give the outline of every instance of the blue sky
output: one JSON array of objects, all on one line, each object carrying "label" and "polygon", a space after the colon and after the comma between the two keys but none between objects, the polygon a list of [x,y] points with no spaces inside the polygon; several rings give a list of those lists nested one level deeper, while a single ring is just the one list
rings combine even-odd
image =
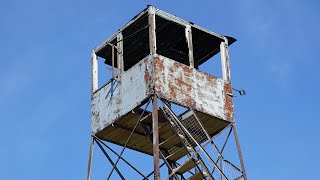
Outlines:
[{"label": "blue sky", "polygon": [[[278,1],[274,0],[266,1],[245,0],[217,1],[117,1],[113,0],[105,1],[98,0],[94,1],[33,0],[25,1],[14,0],[0,2],[0,85],[0,130],[0,179],[16,180],[55,179],[84,179],[86,174],[90,131],[90,52],[94,48],[149,4],[218,33],[233,36],[239,40],[230,47],[231,73],[234,87],[247,90],[247,96],[235,99],[236,119],[248,177],[255,180],[299,179],[316,179],[320,160],[319,119],[316,113],[319,109],[319,79],[320,75],[318,58],[320,35],[319,13],[319,1],[286,0]],[[95,167],[99,166],[102,173],[104,161],[95,160]]]}]

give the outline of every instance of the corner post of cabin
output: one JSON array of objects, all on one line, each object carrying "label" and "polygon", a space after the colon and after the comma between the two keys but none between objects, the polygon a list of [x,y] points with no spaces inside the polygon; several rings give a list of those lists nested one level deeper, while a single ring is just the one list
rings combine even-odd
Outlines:
[{"label": "corner post of cabin", "polygon": [[[95,51],[96,50],[92,50],[91,57],[91,88],[92,94],[96,91],[98,90],[98,62],[97,57]],[[90,144],[89,157],[88,161],[87,176],[86,180],[90,180],[91,170],[92,161],[93,149],[94,142],[93,140],[93,136],[91,136]]]},{"label": "corner post of cabin", "polygon": [[230,69],[230,65],[228,51],[228,42],[227,38],[224,38],[224,42],[223,40],[220,45],[221,58],[222,72],[222,76],[224,81],[229,82],[231,81]]},{"label": "corner post of cabin", "polygon": [[91,87],[92,91],[92,95],[97,89],[98,91],[98,66],[97,57],[94,50],[92,50],[91,57],[91,75],[92,73],[91,78],[92,79],[91,81],[92,89]]},{"label": "corner post of cabin", "polygon": [[156,32],[155,11],[155,7],[151,6],[149,6],[148,9],[148,17],[149,33],[149,42],[150,54],[152,54],[152,55],[156,53],[156,48],[157,50],[156,43]]},{"label": "corner post of cabin", "polygon": [[117,35],[117,59],[118,75],[118,79],[119,81],[124,70],[123,52],[123,37],[121,29]]},{"label": "corner post of cabin", "polygon": [[193,49],[192,38],[192,34],[191,27],[190,25],[186,25],[185,29],[185,33],[186,39],[188,46],[188,51],[189,63],[190,67],[192,67],[193,69],[194,65]]},{"label": "corner post of cabin", "polygon": [[[159,156],[159,140],[158,121],[158,98],[156,94],[154,94],[152,102],[152,106],[153,132],[153,150],[154,170],[154,180],[160,180],[160,175]],[[148,6],[148,15],[149,35],[149,43],[150,53],[152,57],[153,58],[156,53],[156,35],[155,8],[152,6]]]}]

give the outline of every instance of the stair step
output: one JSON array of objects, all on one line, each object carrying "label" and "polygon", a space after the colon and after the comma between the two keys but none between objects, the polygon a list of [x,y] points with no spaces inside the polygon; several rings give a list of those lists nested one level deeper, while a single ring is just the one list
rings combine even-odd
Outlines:
[{"label": "stair step", "polygon": [[168,159],[174,161],[178,160],[179,159],[188,154],[188,152],[185,147],[181,147],[181,148],[177,150],[173,153],[167,156],[166,159]]},{"label": "stair step", "polygon": [[182,164],[180,168],[178,166],[179,170],[177,172],[178,174],[182,174],[195,167],[196,165],[196,164],[191,158],[187,163],[183,164]]},{"label": "stair step", "polygon": [[173,135],[169,137],[165,140],[160,143],[159,146],[165,148],[165,149],[169,149],[173,147],[175,145],[179,144],[180,142],[180,141],[179,137],[175,134],[173,134]]},{"label": "stair step", "polygon": [[[202,174],[200,171],[198,172],[192,176],[187,179],[188,180],[202,180],[203,178]],[[206,174],[204,173],[203,173],[204,175]]]},{"label": "stair step", "polygon": [[187,145],[187,149],[189,152],[194,151],[192,147],[188,146]]}]

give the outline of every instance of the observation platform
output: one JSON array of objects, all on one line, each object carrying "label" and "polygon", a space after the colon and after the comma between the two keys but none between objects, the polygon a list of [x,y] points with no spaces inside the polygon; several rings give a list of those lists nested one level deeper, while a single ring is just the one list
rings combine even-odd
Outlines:
[{"label": "observation platform", "polygon": [[[194,24],[155,8],[147,8],[136,16],[122,28],[94,50],[94,55],[104,59],[105,64],[111,68],[113,72],[119,72],[109,82],[95,90],[92,96],[92,120],[91,124],[92,132],[99,138],[123,146],[132,131],[142,112],[141,108],[154,95],[164,100],[193,110],[211,136],[217,135],[233,121],[233,106],[232,97],[227,94],[232,94],[231,82],[229,76],[228,56],[222,57],[223,78],[216,77],[198,70],[199,66],[221,51],[225,54],[227,53],[227,46],[236,41],[234,38],[217,34]],[[159,106],[158,112],[159,120],[159,145],[161,149],[168,153],[168,159],[175,161],[188,153],[182,146],[180,140],[173,132]],[[153,155],[152,142],[142,127],[138,126],[134,131],[132,138],[128,144],[128,148],[147,154]],[[152,133],[152,115],[150,111],[145,111],[141,122]],[[181,115],[181,121],[191,121],[186,115],[188,111]],[[178,148],[182,149],[174,154],[169,152],[172,148]],[[153,17],[154,21],[149,20]]]},{"label": "observation platform", "polygon": [[[138,121],[143,110],[139,109],[125,115],[108,127],[96,134],[99,138],[118,145],[124,146],[137,121]],[[170,124],[166,121],[164,116],[161,110],[158,110],[159,120],[159,148],[165,151],[163,152],[168,152],[167,156],[170,161],[175,161],[186,155],[188,152],[183,146],[180,141],[179,137],[175,134],[171,128]],[[137,127],[133,134],[132,139],[128,144],[127,147],[134,150],[147,154],[152,155],[153,153],[153,144],[144,132],[144,130],[141,126],[137,126]],[[196,114],[211,136],[215,136],[222,130],[227,127],[229,123],[204,113],[198,112]],[[152,127],[152,117],[151,112],[145,112],[145,117],[141,122],[147,127],[151,129]],[[192,116],[180,116],[183,117],[182,121],[191,121],[193,120]],[[176,149],[176,151],[170,154],[169,151],[173,149]],[[191,126],[185,126],[189,129],[194,128]],[[188,125],[189,123],[185,123]]]}]

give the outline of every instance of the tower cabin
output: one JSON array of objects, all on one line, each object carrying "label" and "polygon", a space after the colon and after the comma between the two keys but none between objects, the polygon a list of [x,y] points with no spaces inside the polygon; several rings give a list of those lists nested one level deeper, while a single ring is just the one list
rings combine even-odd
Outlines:
[{"label": "tower cabin", "polygon": [[[148,6],[109,38],[92,51],[92,89],[91,112],[91,130],[93,135],[101,140],[116,144],[154,157],[154,175],[156,180],[160,177],[159,160],[163,160],[172,174],[166,178],[179,177],[192,168],[198,168],[191,177],[215,179],[208,164],[198,162],[206,157],[223,179],[229,179],[228,175],[217,165],[215,157],[208,157],[204,151],[201,159],[192,154],[201,151],[206,141],[211,142],[211,140],[234,122],[234,115],[228,51],[228,47],[236,41],[234,38],[218,34],[205,29],[191,22],[187,21],[165,12],[152,6]],[[199,66],[219,53],[221,61],[222,78],[200,71]],[[102,59],[110,71],[111,77],[102,85],[98,85],[98,60]],[[183,167],[173,164],[183,157],[193,161],[186,161]],[[236,169],[240,172],[238,179],[244,178],[244,167]],[[174,107],[180,107],[185,110],[177,113]]]}]

